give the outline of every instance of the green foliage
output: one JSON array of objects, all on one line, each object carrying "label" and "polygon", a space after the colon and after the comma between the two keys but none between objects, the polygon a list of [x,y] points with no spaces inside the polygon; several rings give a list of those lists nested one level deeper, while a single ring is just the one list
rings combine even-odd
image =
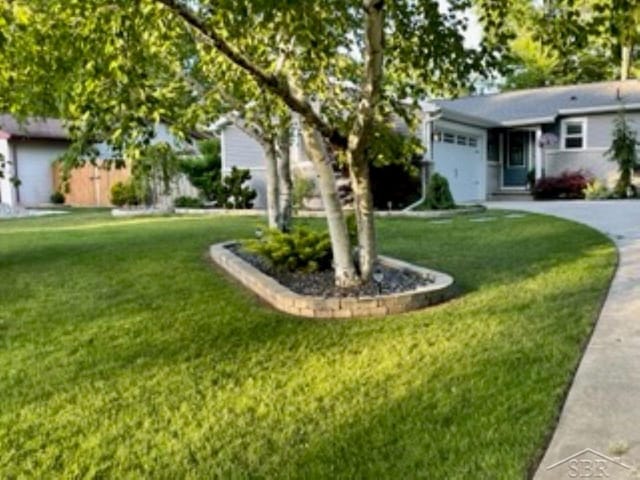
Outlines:
[{"label": "green foliage", "polygon": [[619,79],[622,70],[620,53],[623,45],[629,45],[636,56],[631,58],[632,68],[638,61],[636,46],[640,40],[640,32],[637,27],[640,16],[640,4],[635,0],[555,0],[547,2],[536,2],[529,0],[513,0],[506,14],[504,23],[511,35],[511,39],[507,44],[507,52],[503,57],[504,89],[516,89],[555,85],[561,85]]},{"label": "green foliage", "polygon": [[181,196],[174,199],[174,206],[178,208],[202,208],[203,204],[202,200],[196,197]]},{"label": "green foliage", "polygon": [[313,197],[315,190],[315,183],[313,179],[300,175],[296,175],[293,180],[292,197],[292,205],[295,211],[298,211],[304,207],[304,202]]},{"label": "green foliage", "polygon": [[286,234],[275,229],[268,231],[261,239],[245,241],[244,247],[249,251],[262,256],[274,267],[291,271],[312,272],[326,270],[331,267],[332,254],[330,237],[327,231],[319,232],[307,227],[296,227]]},{"label": "green foliage", "polygon": [[60,191],[55,191],[50,197],[50,203],[60,205],[65,203],[65,194]]},{"label": "green foliage", "polygon": [[134,178],[131,178],[125,182],[116,182],[111,188],[111,203],[117,207],[130,206],[137,206],[147,202],[148,200],[148,194],[144,186],[136,182]]},{"label": "green foliage", "polygon": [[171,187],[172,183],[181,172],[181,159],[175,151],[172,145],[166,142],[158,142],[145,147],[141,151],[139,156],[134,157],[131,169],[132,175],[136,182],[141,185],[148,191],[156,196],[160,193],[168,196],[171,192]]},{"label": "green foliage", "polygon": [[596,179],[596,180],[591,181],[583,191],[585,199],[590,200],[595,200],[606,199],[611,198],[613,194],[605,184]]},{"label": "green foliage", "polygon": [[187,177],[192,185],[197,188],[205,199],[211,201],[215,200],[216,196],[216,191],[221,180],[221,162],[220,141],[217,139],[207,139],[199,143],[199,149],[202,156],[183,159],[181,165],[181,170]]},{"label": "green foliage", "polygon": [[393,208],[401,208],[414,202],[420,197],[420,170],[419,161],[422,157],[424,149],[418,138],[412,134],[407,135],[399,132],[394,124],[379,122],[375,126],[372,140],[367,150],[370,164],[370,171],[371,187],[373,194],[374,206],[379,209],[387,209],[390,202]]},{"label": "green foliage", "polygon": [[627,197],[630,190],[632,190],[632,180],[633,172],[638,160],[637,151],[638,140],[637,139],[637,132],[631,128],[622,110],[614,122],[614,128],[612,134],[613,139],[611,147],[606,153],[610,160],[617,162],[620,175],[615,187],[614,192],[618,197]]},{"label": "green foliage", "polygon": [[455,203],[451,194],[448,181],[445,177],[437,173],[433,173],[430,177],[427,188],[425,204],[428,209],[441,210],[451,209],[455,208]]},{"label": "green foliage", "polygon": [[244,169],[239,169],[234,166],[229,174],[224,176],[221,181],[217,186],[215,190],[215,199],[217,206],[222,208],[237,209],[249,209],[253,207],[253,200],[257,197],[257,192],[250,187],[245,185],[251,178],[250,170]]}]

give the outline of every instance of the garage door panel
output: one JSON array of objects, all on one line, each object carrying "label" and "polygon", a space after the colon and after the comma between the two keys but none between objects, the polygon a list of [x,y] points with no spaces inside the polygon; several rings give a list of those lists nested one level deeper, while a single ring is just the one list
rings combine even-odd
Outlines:
[{"label": "garage door panel", "polygon": [[17,174],[20,181],[19,191],[20,203],[25,206],[36,206],[50,201],[50,197],[53,192],[53,179],[52,164],[65,150],[64,146],[58,144],[38,143],[30,143],[24,142],[16,145],[15,150],[15,154],[17,161]]},{"label": "garage door panel", "polygon": [[479,137],[468,134],[448,131],[439,135],[439,141],[434,142],[434,169],[448,180],[453,197],[456,202],[462,202],[477,201],[482,199],[482,155]]}]

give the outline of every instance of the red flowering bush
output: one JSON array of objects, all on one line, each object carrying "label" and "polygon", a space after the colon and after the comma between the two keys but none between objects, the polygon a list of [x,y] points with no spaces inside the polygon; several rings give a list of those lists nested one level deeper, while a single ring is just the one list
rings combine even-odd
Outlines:
[{"label": "red flowering bush", "polygon": [[558,176],[548,177],[541,178],[536,182],[532,192],[535,199],[584,199],[584,190],[593,179],[591,175],[583,171],[577,171],[571,172],[567,171]]}]

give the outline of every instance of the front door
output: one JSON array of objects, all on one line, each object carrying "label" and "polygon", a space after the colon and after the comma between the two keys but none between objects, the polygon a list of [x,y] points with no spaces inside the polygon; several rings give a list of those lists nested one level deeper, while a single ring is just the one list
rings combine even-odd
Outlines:
[{"label": "front door", "polygon": [[535,132],[531,131],[518,130],[508,132],[507,136],[506,157],[503,166],[503,187],[527,187],[527,175],[533,164],[534,159],[535,139]]}]

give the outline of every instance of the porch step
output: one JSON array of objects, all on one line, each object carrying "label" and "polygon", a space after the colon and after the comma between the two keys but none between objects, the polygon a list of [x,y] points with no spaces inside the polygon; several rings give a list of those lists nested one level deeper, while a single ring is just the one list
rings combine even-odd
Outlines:
[{"label": "porch step", "polygon": [[497,192],[493,192],[490,196],[490,200],[495,201],[527,201],[529,200],[534,201],[530,191],[499,191]]}]

